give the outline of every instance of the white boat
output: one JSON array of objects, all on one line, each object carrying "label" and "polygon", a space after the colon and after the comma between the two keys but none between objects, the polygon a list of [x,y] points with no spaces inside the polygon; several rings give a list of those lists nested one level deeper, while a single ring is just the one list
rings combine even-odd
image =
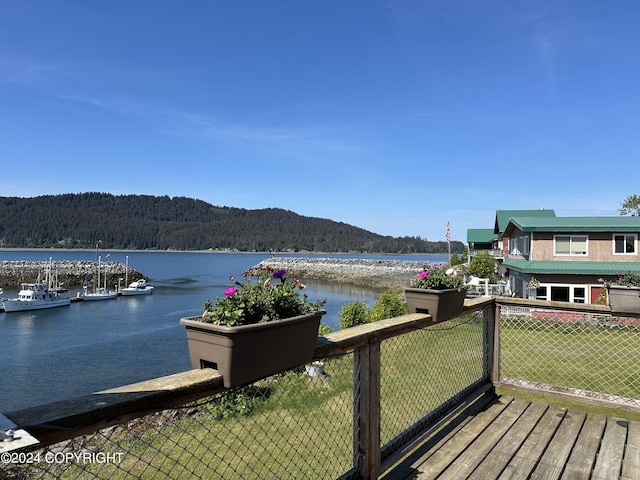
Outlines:
[{"label": "white boat", "polygon": [[[93,301],[114,299],[118,296],[117,292],[106,289],[106,274],[104,280],[104,286],[100,288],[101,261],[101,257],[98,255],[97,270],[97,275],[93,287],[91,288],[86,285],[83,285],[83,291],[81,298],[86,301]],[[87,278],[89,273],[87,272]],[[86,277],[85,282],[86,284]]]},{"label": "white boat", "polygon": [[3,305],[5,312],[11,312],[37,310],[70,305],[70,298],[68,294],[68,290],[61,288],[49,289],[46,282],[37,282],[35,283],[22,283],[17,298],[3,300]]},{"label": "white boat", "polygon": [[41,281],[39,277],[35,283],[22,283],[17,298],[9,299],[3,299],[2,304],[5,312],[27,311],[44,309],[70,305],[70,298],[68,290],[62,287],[52,275],[52,263],[50,258],[50,264],[46,274],[46,281]]},{"label": "white boat", "polygon": [[38,282],[34,283],[22,283],[17,298],[3,300],[2,304],[5,312],[11,312],[37,310],[70,305],[70,298],[67,290],[61,288],[49,289],[46,282]]},{"label": "white boat", "polygon": [[88,290],[86,286],[81,297],[84,301],[92,301],[114,299],[119,295],[115,292],[102,287],[96,289]]},{"label": "white boat", "polygon": [[120,290],[120,293],[124,296],[144,295],[153,293],[154,287],[150,285],[147,285],[145,279],[140,279],[142,280],[135,281],[129,284],[129,286]]}]

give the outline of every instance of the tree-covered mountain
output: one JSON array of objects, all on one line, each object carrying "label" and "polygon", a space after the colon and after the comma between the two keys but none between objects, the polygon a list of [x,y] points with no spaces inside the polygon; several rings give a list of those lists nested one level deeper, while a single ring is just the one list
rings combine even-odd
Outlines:
[{"label": "tree-covered mountain", "polygon": [[[199,200],[182,197],[135,195],[117,195],[94,193],[51,195],[30,198],[0,197],[0,247],[27,248],[49,247],[72,248],[93,248],[99,241],[102,249],[215,250],[264,251],[358,252],[393,253],[447,253],[447,242],[431,242],[418,237],[393,237],[380,235],[343,223],[319,218],[302,216],[287,210],[272,208],[256,210],[215,206]],[[463,253],[464,245],[460,242],[451,242],[452,252]]]}]

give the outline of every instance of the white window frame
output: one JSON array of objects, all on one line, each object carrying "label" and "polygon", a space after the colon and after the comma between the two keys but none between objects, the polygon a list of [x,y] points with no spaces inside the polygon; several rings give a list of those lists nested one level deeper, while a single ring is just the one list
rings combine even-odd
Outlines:
[{"label": "white window frame", "polygon": [[529,239],[529,235],[523,235],[525,236],[514,237],[509,239],[509,253],[513,255],[529,255],[529,248],[530,244]]},{"label": "white window frame", "polygon": [[[578,256],[582,257],[584,256],[588,256],[589,244],[589,236],[584,234],[576,235],[568,234],[566,235],[554,235],[553,240],[553,244],[554,256]],[[561,237],[569,237],[569,253],[557,253],[557,239]],[[572,250],[573,239],[576,238],[585,239],[585,253],[573,253]]]},{"label": "white window frame", "polygon": [[[628,256],[632,255],[634,256],[638,254],[638,234],[631,234],[621,233],[615,234],[615,232],[612,236],[612,255],[624,255]],[[633,237],[633,252],[616,252],[616,237],[624,237],[624,242],[626,246],[627,237]]]},{"label": "white window frame", "polygon": [[[543,295],[538,293],[537,298],[539,300],[544,300],[548,301],[551,297],[551,290],[554,288],[569,288],[569,302],[573,303],[577,303],[586,304],[589,290],[589,285],[575,284],[562,284],[547,283],[539,285],[546,290]],[[584,289],[584,297],[580,297],[576,296],[575,290],[579,288]],[[580,301],[576,302],[576,299]],[[540,289],[537,291],[540,292]]]}]

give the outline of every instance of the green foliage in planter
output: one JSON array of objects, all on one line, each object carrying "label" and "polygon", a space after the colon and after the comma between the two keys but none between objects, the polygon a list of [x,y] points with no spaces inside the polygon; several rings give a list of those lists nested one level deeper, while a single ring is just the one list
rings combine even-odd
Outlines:
[{"label": "green foliage in planter", "polygon": [[344,305],[339,312],[339,325],[340,329],[344,329],[359,325],[365,324],[369,322],[369,312],[364,300],[360,300]]},{"label": "green foliage in planter", "polygon": [[459,292],[466,288],[463,276],[458,274],[458,271],[445,263],[432,263],[426,262],[423,267],[423,270],[419,273],[410,281],[410,286],[414,288],[442,290],[445,289],[457,289]]},{"label": "green foliage in planter", "polygon": [[613,285],[617,285],[629,287],[640,287],[640,274],[631,272],[628,272],[623,275],[618,272],[616,275],[616,279],[608,284]]},{"label": "green foliage in planter", "polygon": [[407,313],[407,308],[406,304],[402,302],[398,295],[392,291],[387,291],[379,296],[379,297],[369,313],[369,321],[373,322],[385,319],[392,318],[403,315]]},{"label": "green foliage in planter", "polygon": [[[223,292],[225,296],[216,298],[213,303],[209,298],[204,302],[203,307],[202,321],[214,324],[232,327],[236,326],[254,324],[293,317],[319,311],[326,302],[323,300],[309,301],[307,295],[299,293],[306,287],[297,278],[287,282],[286,270],[276,270],[270,266],[263,269],[248,269],[242,276],[257,278],[255,282],[246,278],[241,282],[235,281],[232,275],[230,279],[230,286]],[[277,280],[277,285],[271,285],[271,280]]]}]

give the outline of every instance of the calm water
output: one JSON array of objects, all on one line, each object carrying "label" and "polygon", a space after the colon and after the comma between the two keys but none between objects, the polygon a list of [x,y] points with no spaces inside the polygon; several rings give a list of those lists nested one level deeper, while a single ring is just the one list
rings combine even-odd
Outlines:
[{"label": "calm water", "polygon": [[[102,259],[109,253],[108,261],[129,262],[129,266],[148,276],[155,289],[152,296],[126,297],[100,302],[74,302],[71,306],[31,312],[0,313],[0,361],[3,387],[0,391],[0,413],[62,399],[191,369],[185,331],[179,323],[179,318],[200,314],[202,301],[221,295],[228,284],[230,275],[240,278],[243,271],[268,257],[264,254],[202,253],[188,252],[102,252]],[[363,298],[371,306],[380,292],[365,288],[306,280],[308,297],[312,300],[325,297],[327,314],[322,322],[337,330],[338,312],[344,304]],[[96,252],[47,250],[35,251],[0,251],[0,261],[5,260],[93,260]],[[445,261],[444,256],[410,256],[348,255],[347,258],[364,258]],[[3,298],[16,297],[17,291],[5,288]],[[341,255],[317,255],[324,257]]]}]

